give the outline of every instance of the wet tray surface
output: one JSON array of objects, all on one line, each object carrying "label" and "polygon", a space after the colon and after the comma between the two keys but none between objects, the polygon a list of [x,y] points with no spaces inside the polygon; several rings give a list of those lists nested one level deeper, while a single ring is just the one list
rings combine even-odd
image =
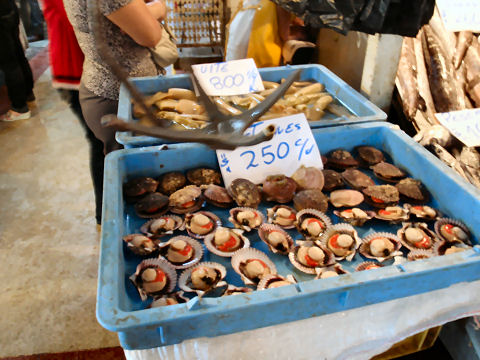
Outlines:
[{"label": "wet tray surface", "polygon": [[[127,349],[142,349],[177,343],[189,338],[220,335],[317,316],[442,288],[458,282],[480,280],[480,260],[478,247],[464,252],[360,272],[353,272],[356,265],[368,259],[357,253],[351,263],[344,260],[339,263],[350,273],[333,278],[314,280],[314,275],[307,275],[295,269],[286,256],[273,254],[259,238],[256,231],[247,234],[252,246],[266,253],[274,262],[280,275],[292,274],[299,284],[240,295],[217,298],[193,298],[188,303],[145,310],[151,300],[141,301],[137,291],[129,279],[142,259],[132,254],[121,239],[123,235],[136,232],[146,220],[136,217],[132,205],[125,205],[122,196],[122,184],[135,177],[144,176],[156,177],[170,171],[183,171],[201,166],[218,168],[215,152],[199,144],[177,144],[168,146],[125,150],[113,153],[107,156],[105,178],[105,196],[97,310],[97,316],[101,324],[110,330],[118,332],[122,346]],[[480,223],[474,209],[480,209],[480,191],[459,178],[456,174],[403,133],[383,123],[371,123],[337,128],[314,129],[314,135],[322,155],[336,148],[351,150],[358,145],[373,145],[389,156],[388,160],[403,169],[426,186],[433,198],[428,204],[442,212],[446,216],[463,221],[472,232],[474,245],[479,243]],[[244,286],[239,276],[232,269],[229,258],[223,258],[210,253],[205,249],[203,261],[215,261],[227,267],[226,281],[233,285]],[[361,237],[373,230],[396,232],[402,224],[392,225],[373,219],[361,227],[355,227]],[[233,226],[228,220],[228,211],[208,205],[203,210],[212,211],[220,217],[224,226]],[[334,215],[331,203],[327,214],[334,224],[341,221]],[[258,208],[264,213],[274,203],[262,202]],[[288,231],[296,241],[303,237],[295,230]],[[388,259],[385,265],[391,265],[393,261]]]},{"label": "wet tray surface", "polygon": [[[386,120],[387,116],[383,111],[365,98],[328,69],[321,65],[312,64],[310,65],[301,65],[258,69],[263,80],[277,82],[286,77],[296,69],[303,69],[300,80],[310,80],[319,82],[325,85],[326,90],[334,98],[335,102],[347,108],[356,117],[338,117],[332,114],[327,114],[322,120],[309,122],[312,128],[358,123],[373,121]],[[174,87],[191,89],[191,83],[188,74],[160,77],[132,78],[133,82],[144,95],[151,95],[159,91],[164,91]],[[116,139],[127,148],[163,144],[171,141],[145,136],[136,136],[129,132],[117,132]],[[129,91],[122,85],[120,90],[118,111],[117,116],[126,121],[136,121],[133,117]]]}]

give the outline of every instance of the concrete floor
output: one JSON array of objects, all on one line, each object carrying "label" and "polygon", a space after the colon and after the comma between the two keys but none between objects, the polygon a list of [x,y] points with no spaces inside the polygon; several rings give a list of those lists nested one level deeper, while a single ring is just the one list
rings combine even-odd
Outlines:
[{"label": "concrete floor", "polygon": [[118,340],[116,334],[103,329],[96,321],[95,312],[99,239],[94,216],[94,197],[88,162],[88,147],[81,127],[77,119],[51,86],[51,76],[48,69],[36,82],[34,91],[37,99],[32,119],[12,123],[0,122],[0,307],[2,311],[0,318],[0,357],[46,353],[51,353],[118,346]]}]

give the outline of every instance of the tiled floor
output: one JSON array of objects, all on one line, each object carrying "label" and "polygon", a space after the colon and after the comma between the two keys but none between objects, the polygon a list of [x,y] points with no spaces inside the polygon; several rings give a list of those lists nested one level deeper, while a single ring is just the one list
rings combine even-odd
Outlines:
[{"label": "tiled floor", "polygon": [[[121,359],[122,351],[120,347],[101,353],[81,353],[53,354],[89,349],[118,347],[118,336],[101,327],[96,320],[95,313],[99,240],[94,214],[94,198],[88,163],[88,148],[81,126],[71,111],[51,86],[51,76],[48,68],[48,53],[41,48],[31,60],[33,71],[37,79],[34,90],[37,100],[31,119],[10,123],[0,122],[0,305],[2,312],[0,319],[0,358],[36,354],[25,359]],[[4,88],[0,92],[0,107],[7,107]]]}]

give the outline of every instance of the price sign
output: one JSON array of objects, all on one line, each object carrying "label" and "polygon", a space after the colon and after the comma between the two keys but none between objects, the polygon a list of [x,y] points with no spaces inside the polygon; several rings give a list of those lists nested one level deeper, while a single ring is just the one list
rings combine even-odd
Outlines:
[{"label": "price sign", "polygon": [[456,111],[445,113],[438,113],[435,115],[441,124],[447,128],[450,132],[467,146],[471,147],[480,146],[480,109],[470,109],[466,110]]},{"label": "price sign", "polygon": [[219,63],[212,63],[192,65],[192,69],[200,84],[208,96],[224,96],[248,94],[252,92],[265,90],[259,73],[253,59],[242,59],[240,60],[235,60]]},{"label": "price sign", "polygon": [[447,30],[456,32],[457,31],[480,31],[480,0],[437,0],[436,3]]},{"label": "price sign", "polygon": [[276,125],[276,132],[271,140],[252,146],[238,148],[232,151],[222,150],[217,150],[217,156],[219,164],[226,187],[234,180],[238,178],[245,178],[256,184],[260,183],[269,175],[283,174],[290,177],[301,165],[312,166],[322,169],[323,165],[317,145],[304,114],[294,115],[255,123],[245,131],[245,135],[255,135],[271,124]]}]

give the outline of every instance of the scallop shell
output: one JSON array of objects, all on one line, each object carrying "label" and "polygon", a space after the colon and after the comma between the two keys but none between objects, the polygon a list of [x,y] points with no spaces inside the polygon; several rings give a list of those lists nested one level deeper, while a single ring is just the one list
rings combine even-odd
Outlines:
[{"label": "scallop shell", "polygon": [[[204,200],[201,189],[194,185],[188,185],[170,195],[169,200],[169,204],[171,208],[171,212],[178,214],[183,214],[196,211],[202,207]],[[179,207],[177,203],[183,203],[183,201],[186,203],[190,201],[194,201],[194,205],[187,208]]]},{"label": "scallop shell", "polygon": [[130,180],[123,184],[123,193],[127,202],[132,203],[136,202],[149,193],[152,193],[156,191],[158,184],[156,180],[150,177],[139,177],[134,179]]},{"label": "scallop shell", "polygon": [[375,182],[368,175],[357,169],[349,168],[341,173],[342,178],[345,183],[354,189],[361,190],[365,187],[375,185]]},{"label": "scallop shell", "polygon": [[403,208],[399,206],[390,206],[393,207],[397,208],[400,210],[401,214],[397,215],[397,217],[391,218],[385,217],[385,211],[389,212],[388,211],[387,208],[389,208],[388,205],[385,209],[381,209],[377,210],[374,217],[377,219],[384,221],[387,221],[393,224],[408,220],[409,218],[409,212]]},{"label": "scallop shell", "polygon": [[[420,205],[412,206],[413,205],[406,203],[408,204],[404,204],[404,208],[409,212],[409,214],[414,216],[418,219],[420,219],[424,221],[432,221],[437,219],[441,216],[439,211],[429,206],[424,205]],[[432,209],[435,214],[430,215],[426,214],[424,208]]]},{"label": "scallop shell", "polygon": [[[217,255],[223,257],[232,257],[235,252],[243,248],[249,248],[250,246],[250,242],[248,238],[243,235],[243,230],[237,229],[227,228],[231,231],[236,233],[235,234],[239,236],[241,241],[243,242],[243,245],[238,249],[232,252],[227,252],[219,250],[214,244],[214,240],[215,232],[210,234],[204,238],[204,243],[208,250]],[[220,227],[216,229],[218,230]]]},{"label": "scallop shell", "polygon": [[214,184],[210,184],[202,186],[203,190],[204,188],[203,194],[207,202],[212,205],[219,207],[226,208],[230,207],[233,204],[233,200],[225,188]]},{"label": "scallop shell", "polygon": [[[149,218],[147,219],[162,217],[169,209],[169,204],[168,197],[158,192],[153,192],[155,193],[150,193],[145,196],[140,200],[136,202],[134,206],[135,212],[140,218]],[[148,205],[149,202],[153,203],[158,204],[158,210],[154,212],[145,212],[141,209],[147,203]]]},{"label": "scallop shell", "polygon": [[221,174],[216,170],[208,168],[199,168],[195,169],[187,170],[186,176],[187,180],[192,184],[197,186],[204,185],[213,184],[220,185],[222,180]]},{"label": "scallop shell", "polygon": [[333,213],[338,217],[344,221],[346,223],[348,223],[353,226],[363,226],[365,222],[371,219],[375,216],[375,212],[361,209],[358,210],[361,210],[367,214],[367,218],[351,217],[347,217],[341,214],[346,211],[350,211],[350,212],[354,209],[345,209],[343,210],[334,210]]},{"label": "scallop shell", "polygon": [[222,296],[229,296],[241,294],[247,294],[253,292],[253,290],[252,288],[244,287],[239,287],[229,284],[225,292]]},{"label": "scallop shell", "polygon": [[342,189],[340,190],[335,190],[330,193],[330,202],[333,206],[338,207],[351,207],[356,206],[360,204],[364,201],[364,195],[360,191],[347,189]]},{"label": "scallop shell", "polygon": [[346,169],[352,167],[356,167],[359,165],[358,161],[354,159],[350,152],[343,149],[338,149],[331,151],[328,155],[327,159],[327,163],[329,167],[341,170]]},{"label": "scallop shell", "polygon": [[[175,269],[169,262],[164,259],[158,258],[148,259],[144,260],[138,265],[134,274],[129,277],[137,289],[142,300],[142,301],[146,300],[148,296],[158,295],[172,292],[177,284],[177,275]],[[141,286],[142,282],[138,277],[143,270],[150,267],[153,268],[160,268],[166,275],[168,280],[165,288],[161,291],[157,293],[153,294],[149,294],[145,292]]]},{"label": "scallop shell", "polygon": [[[470,232],[465,224],[460,221],[454,219],[448,218],[439,218],[434,224],[435,233],[436,233],[439,238],[446,241],[455,242],[459,241],[460,242],[466,243],[467,245],[471,245],[471,236]],[[458,227],[463,230],[467,236],[467,240],[463,241],[461,240],[463,239],[456,238],[452,240],[450,240],[443,235],[440,230],[440,229],[443,224],[451,224],[454,226]]]},{"label": "scallop shell", "polygon": [[413,245],[405,239],[404,234],[405,230],[409,227],[415,227],[419,228],[423,231],[430,237],[433,245],[429,248],[423,249],[427,251],[433,252],[434,247],[436,242],[440,241],[436,234],[429,229],[426,223],[417,223],[405,222],[402,224],[402,228],[397,231],[397,236],[402,244],[404,246],[411,251],[419,249]]},{"label": "scallop shell", "polygon": [[321,268],[321,270],[317,275],[315,278],[316,279],[323,279],[323,274],[328,273],[326,272],[332,271],[337,273],[337,275],[348,274],[349,272],[343,269],[343,268],[340,263],[339,265],[338,263],[324,268]]},{"label": "scallop shell", "polygon": [[[168,215],[168,214],[158,218],[150,220],[142,225],[139,230],[144,234],[148,236],[152,237],[152,239],[157,239],[163,236],[172,234],[176,230],[183,230],[184,221],[181,217],[174,215]],[[159,233],[153,233],[150,226],[160,219],[168,217],[174,220],[175,222],[175,226],[173,230],[163,232]]]},{"label": "scallop shell", "polygon": [[260,192],[258,188],[255,184],[250,181],[246,179],[240,178],[233,180],[227,190],[236,203],[241,207],[248,207],[257,208],[261,200],[261,196]]},{"label": "scallop shell", "polygon": [[399,203],[399,194],[398,189],[391,185],[376,185],[374,186],[370,186],[362,190],[365,197],[365,201],[369,204],[375,207],[380,208],[384,208],[388,206],[393,206]]},{"label": "scallop shell", "polygon": [[295,194],[293,199],[294,207],[297,211],[305,209],[314,208],[325,213],[328,209],[328,197],[321,191],[317,189],[310,189],[308,190],[303,190]]},{"label": "scallop shell", "polygon": [[359,161],[360,165],[367,168],[380,162],[385,160],[383,153],[379,150],[372,146],[357,146],[356,150],[358,154],[357,160]]},{"label": "scallop shell", "polygon": [[[371,259],[375,259],[380,262],[382,262],[393,257],[402,255],[402,252],[400,250],[402,244],[399,239],[395,234],[386,232],[375,232],[363,238],[361,246],[360,244],[359,252],[365,257]],[[382,257],[377,257],[371,254],[369,244],[372,240],[379,237],[383,237],[388,239],[394,244],[394,248],[392,252],[388,256]]]},{"label": "scallop shell", "polygon": [[[303,235],[305,239],[310,239],[312,240],[320,238],[329,228],[332,224],[330,218],[324,213],[318,210],[312,209],[305,209],[297,212],[297,219],[296,226],[298,231]],[[319,236],[315,238],[307,234],[301,229],[301,225],[305,218],[312,218],[310,217],[316,218],[320,220],[325,224],[325,228],[323,233],[319,234]]]},{"label": "scallop shell", "polygon": [[284,281],[289,282],[291,286],[292,285],[296,283],[296,280],[292,277],[294,276],[290,275],[286,277],[276,274],[270,274],[263,277],[262,278],[259,283],[256,290],[267,290],[269,285],[276,281]]},{"label": "scallop shell", "polygon": [[[363,262],[357,265],[357,266],[355,269],[356,273],[358,271],[362,271],[375,269],[377,268],[384,267],[384,265],[375,262],[367,261],[368,262]],[[369,268],[372,267],[373,265],[373,268]]]},{"label": "scallop shell", "polygon": [[[264,223],[258,229],[258,233],[260,238],[269,248],[273,253],[278,253],[286,256],[294,245],[294,242],[291,236],[287,232],[277,225]],[[267,234],[273,231],[277,231],[282,233],[286,237],[288,244],[288,248],[284,250],[280,250],[274,247],[267,239]]]},{"label": "scallop shell", "polygon": [[168,295],[164,295],[157,297],[155,297],[153,301],[148,307],[149,308],[154,308],[158,307],[167,306],[178,305],[176,304],[168,304],[167,301],[168,298],[174,298],[177,302],[179,304],[185,303],[189,301],[189,299],[183,295],[184,293],[183,291],[179,291]]},{"label": "scallop shell", "polygon": [[399,191],[400,196],[404,201],[416,203],[423,203],[427,202],[429,198],[429,194],[420,181],[415,179],[409,178],[404,178],[398,182],[395,186]]},{"label": "scallop shell", "polygon": [[444,240],[437,242],[434,247],[433,252],[436,255],[441,256],[445,255],[446,250],[452,247],[456,247],[465,249],[466,250],[470,249],[471,247],[461,242],[449,242],[445,240]]},{"label": "scallop shell", "polygon": [[[258,210],[253,208],[243,207],[237,207],[230,210],[230,216],[228,220],[237,228],[244,230],[248,232],[252,230],[253,229],[257,229],[261,224],[265,222],[265,216]],[[256,213],[257,215],[261,217],[261,223],[257,226],[253,228],[252,228],[247,225],[240,224],[236,219],[236,214],[242,211],[252,211]]]},{"label": "scallop shell", "polygon": [[179,172],[169,172],[162,175],[159,180],[158,190],[164,194],[169,195],[180,189],[184,187],[186,183],[186,179],[183,173]]},{"label": "scallop shell", "polygon": [[[128,248],[135,254],[139,256],[151,256],[155,254],[158,250],[158,248],[151,238],[142,234],[128,234],[122,238],[125,242],[126,243]],[[144,236],[152,241],[154,248],[150,250],[151,249],[135,246],[131,243],[131,239],[135,236]]]},{"label": "scallop shell", "polygon": [[[357,249],[361,244],[361,240],[358,235],[357,231],[350,224],[344,223],[339,223],[330,227],[324,234],[316,243],[320,243],[324,247],[326,248],[334,254],[335,258],[338,261],[344,260],[351,261],[355,255]],[[329,249],[328,245],[328,241],[335,233],[346,234],[353,236],[354,242],[350,248],[351,253],[346,255],[342,256],[335,255],[332,250]]]},{"label": "scallop shell", "polygon": [[[186,292],[194,292],[201,296],[208,292],[214,291],[217,286],[219,287],[225,284],[222,280],[224,279],[227,273],[226,268],[222,265],[218,263],[214,262],[200,262],[194,266],[187,269],[182,272],[179,278],[178,283],[179,287]],[[205,291],[192,288],[191,279],[191,275],[192,271],[200,267],[208,267],[213,268],[216,270],[218,277],[217,277],[215,285],[213,285],[211,289]]]},{"label": "scallop shell", "polygon": [[270,270],[270,274],[277,274],[277,270],[275,264],[270,260],[266,254],[261,251],[254,248],[245,248],[237,251],[233,254],[231,261],[232,266],[235,272],[241,276],[243,282],[247,285],[256,285],[256,283],[244,275],[240,270],[240,265],[244,262],[249,259],[258,259],[264,262],[268,266]]},{"label": "scallop shell", "polygon": [[[302,272],[309,274],[315,275],[320,272],[322,267],[326,267],[335,264],[335,257],[333,253],[322,245],[316,244],[312,241],[304,241],[301,245],[297,242],[298,245],[293,248],[288,255],[289,259],[293,266]],[[323,265],[315,268],[306,266],[300,263],[297,259],[297,253],[300,246],[305,246],[309,247],[316,246],[320,248],[324,251],[325,255],[325,260]]]},{"label": "scallop shell", "polygon": [[[193,266],[198,263],[201,259],[203,255],[203,248],[200,242],[187,236],[180,235],[171,238],[166,242],[161,244],[161,256],[173,266],[176,270],[186,269]],[[182,240],[188,243],[193,249],[193,257],[189,259],[189,260],[185,262],[180,264],[174,263],[169,260],[167,256],[167,252],[170,245],[177,240]]]},{"label": "scallop shell", "polygon": [[331,191],[335,189],[340,188],[344,186],[344,182],[341,176],[341,174],[334,170],[328,169],[327,169],[322,170],[322,171],[324,175],[324,186],[322,190],[325,191]]},{"label": "scallop shell", "polygon": [[[288,206],[284,205],[277,205],[272,208],[268,208],[267,211],[267,219],[268,223],[271,223],[281,227],[284,229],[288,229],[295,228],[295,224],[297,211],[294,209]],[[275,216],[276,212],[279,208],[283,208],[287,209],[293,213],[295,218],[294,217],[292,224],[290,225],[283,226],[278,224],[274,222],[275,220]]]},{"label": "scallop shell", "polygon": [[[205,211],[198,211],[198,212],[186,214],[185,219],[185,227],[189,235],[197,239],[203,239],[209,234],[210,234],[215,231],[218,227],[222,225],[222,223],[218,216],[211,212]],[[211,230],[207,233],[202,235],[200,234],[194,233],[191,229],[191,228],[190,224],[192,217],[197,214],[202,214],[206,216],[213,222],[213,226]]]},{"label": "scallop shell", "polygon": [[434,256],[434,253],[430,252],[432,251],[421,250],[423,249],[418,249],[416,250],[412,250],[408,253],[407,258],[409,261],[413,261],[425,259]]},{"label": "scallop shell", "polygon": [[403,171],[394,165],[386,162],[382,161],[370,167],[377,178],[390,183],[395,183],[404,178],[407,174]]}]

